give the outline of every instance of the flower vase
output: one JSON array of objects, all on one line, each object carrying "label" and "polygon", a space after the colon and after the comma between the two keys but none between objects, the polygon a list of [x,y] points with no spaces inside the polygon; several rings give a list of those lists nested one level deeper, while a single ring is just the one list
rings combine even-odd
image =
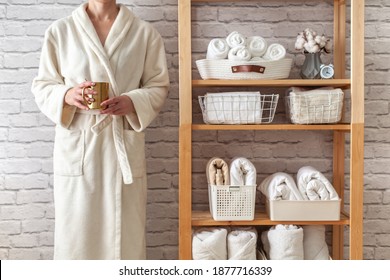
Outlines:
[{"label": "flower vase", "polygon": [[301,78],[306,79],[319,79],[320,77],[320,67],[322,63],[321,61],[320,52],[316,52],[318,53],[305,53],[305,60],[301,68],[301,73],[300,71]]}]

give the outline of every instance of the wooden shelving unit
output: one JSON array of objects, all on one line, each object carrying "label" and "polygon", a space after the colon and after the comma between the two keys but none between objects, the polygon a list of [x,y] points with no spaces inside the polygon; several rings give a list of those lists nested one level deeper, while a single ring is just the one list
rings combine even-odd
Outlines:
[{"label": "wooden shelving unit", "polygon": [[[250,225],[274,225],[278,223],[269,219],[265,213],[256,213],[254,221],[236,221],[218,222],[213,220],[208,212],[192,211],[192,131],[205,130],[262,130],[270,132],[280,130],[290,131],[295,130],[303,131],[322,130],[333,131],[333,185],[343,201],[344,199],[345,136],[349,137],[350,153],[350,181],[349,213],[341,212],[341,221],[288,221],[292,224],[321,224],[332,225],[333,230],[332,253],[332,259],[343,259],[344,238],[343,234],[345,226],[349,226],[349,259],[363,259],[363,191],[364,157],[363,153],[364,145],[364,0],[350,0],[351,10],[351,47],[351,68],[349,80],[345,77],[346,21],[346,0],[334,0],[334,51],[335,79],[329,80],[245,80],[241,81],[221,80],[192,80],[191,17],[192,3],[201,2],[240,2],[221,0],[178,0],[179,39],[179,83],[180,101],[179,154],[179,259],[191,259],[192,227],[203,226]],[[239,87],[241,86],[252,87],[331,86],[351,90],[351,123],[320,125],[274,124],[260,125],[216,125],[192,124],[192,88],[209,87]],[[322,0],[311,0],[317,2]]]}]

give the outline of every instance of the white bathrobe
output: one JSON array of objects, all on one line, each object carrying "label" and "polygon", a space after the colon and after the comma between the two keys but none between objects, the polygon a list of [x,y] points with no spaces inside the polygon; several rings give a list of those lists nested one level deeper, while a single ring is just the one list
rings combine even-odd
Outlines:
[{"label": "white bathrobe", "polygon": [[[145,246],[146,176],[144,130],[158,114],[167,96],[169,80],[164,47],[161,36],[147,23],[134,16],[124,5],[118,5],[120,10],[103,47],[85,10],[87,4],[83,4],[68,17],[54,22],[47,30],[42,50],[39,72],[33,82],[32,89],[37,103],[42,112],[56,124],[56,132],[54,150],[55,247],[54,259],[145,259]],[[110,83],[110,96],[128,95],[133,101],[137,114],[130,114],[123,117],[102,115],[84,112],[64,103],[64,96],[69,89],[83,82],[85,79],[93,81],[105,81]]]}]

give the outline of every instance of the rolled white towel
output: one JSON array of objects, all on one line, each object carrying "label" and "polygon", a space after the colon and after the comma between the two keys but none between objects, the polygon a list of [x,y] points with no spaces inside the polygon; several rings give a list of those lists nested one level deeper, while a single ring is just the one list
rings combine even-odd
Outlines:
[{"label": "rolled white towel", "polygon": [[194,260],[227,260],[227,230],[224,228],[201,228],[196,230],[193,234],[192,245],[192,256]]},{"label": "rolled white towel", "polygon": [[258,188],[258,190],[262,192],[268,199],[273,200],[304,200],[296,185],[294,180],[291,175],[283,172],[278,172],[271,175],[264,179]]},{"label": "rolled white towel", "polygon": [[228,54],[228,59],[234,61],[249,61],[251,58],[252,57],[250,51],[244,46],[239,46],[231,48]]},{"label": "rolled white towel", "polygon": [[329,181],[324,175],[313,167],[309,166],[304,166],[298,170],[297,176],[298,188],[302,195],[304,199],[309,200],[338,200],[339,198],[338,194]]},{"label": "rolled white towel", "polygon": [[209,44],[208,46],[206,58],[209,59],[225,59],[229,56],[228,55],[230,48],[225,39],[212,39]]},{"label": "rolled white towel", "polygon": [[267,255],[270,260],[304,260],[303,239],[303,228],[293,225],[277,225],[270,228],[270,230],[266,231],[261,234],[261,240],[263,244],[263,247]]},{"label": "rolled white towel", "polygon": [[242,157],[238,157],[233,159],[230,165],[230,184],[233,185],[238,185],[242,186],[247,185],[252,185],[252,186],[256,185],[256,175],[257,175],[255,166],[247,159]]},{"label": "rolled white towel", "polygon": [[251,53],[253,57],[261,57],[266,53],[268,45],[266,41],[263,37],[259,36],[252,36],[247,39],[247,46]]},{"label": "rolled white towel", "polygon": [[256,260],[256,253],[257,235],[257,230],[251,227],[247,228],[240,228],[234,229],[228,233],[227,237],[227,241],[228,259],[231,260]]},{"label": "rolled white towel", "polygon": [[237,31],[233,31],[228,35],[226,39],[227,43],[231,49],[237,46],[245,46],[247,41],[245,37],[246,36],[244,36],[238,32]]},{"label": "rolled white towel", "polygon": [[263,57],[264,58],[268,60],[278,60],[283,59],[286,55],[286,49],[280,44],[275,43],[268,46],[268,47]]},{"label": "rolled white towel", "polygon": [[304,260],[329,260],[329,250],[326,242],[325,229],[325,225],[308,225],[303,227],[303,238]]}]

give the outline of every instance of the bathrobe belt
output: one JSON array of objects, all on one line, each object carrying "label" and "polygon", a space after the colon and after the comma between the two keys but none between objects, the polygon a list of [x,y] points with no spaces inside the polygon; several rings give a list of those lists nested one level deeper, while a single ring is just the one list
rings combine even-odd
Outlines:
[{"label": "bathrobe belt", "polygon": [[77,113],[85,114],[90,115],[95,115],[98,121],[91,127],[91,131],[96,135],[100,134],[109,124],[113,123],[113,132],[115,147],[123,179],[125,184],[130,184],[133,182],[133,178],[131,168],[129,162],[128,156],[126,151],[124,139],[124,125],[122,116],[101,115],[98,110],[92,110],[88,111],[82,110],[77,109]]}]

